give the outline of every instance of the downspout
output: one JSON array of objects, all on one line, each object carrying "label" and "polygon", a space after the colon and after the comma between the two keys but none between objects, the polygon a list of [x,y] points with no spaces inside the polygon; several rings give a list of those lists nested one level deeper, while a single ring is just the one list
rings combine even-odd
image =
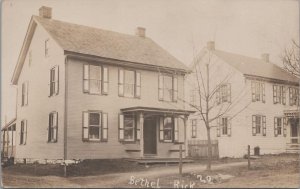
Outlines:
[{"label": "downspout", "polygon": [[66,55],[65,58],[65,92],[64,109],[64,138],[63,159],[64,161],[67,160],[68,156],[67,158],[67,108],[68,102],[67,104],[68,96],[68,55]]}]

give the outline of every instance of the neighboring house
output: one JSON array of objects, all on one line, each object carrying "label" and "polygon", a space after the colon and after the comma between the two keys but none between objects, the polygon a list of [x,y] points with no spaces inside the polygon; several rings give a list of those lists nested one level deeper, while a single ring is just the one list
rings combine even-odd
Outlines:
[{"label": "neighboring house", "polygon": [[[253,154],[255,146],[260,148],[260,154],[290,152],[299,150],[300,143],[299,110],[299,79],[269,61],[269,54],[263,54],[261,59],[252,58],[215,49],[214,42],[208,42],[207,47],[203,49],[198,58],[197,69],[201,70],[202,75],[197,77],[202,78],[206,87],[207,76],[206,64],[209,63],[209,70],[210,78],[209,83],[212,93],[209,107],[214,106],[210,111],[210,118],[220,115],[219,117],[211,122],[212,127],[211,132],[212,139],[218,140],[219,150],[219,156],[240,157],[247,153],[247,145],[251,146],[251,154]],[[205,125],[197,111],[195,114],[189,117],[189,122],[188,133],[190,140],[207,140]],[[188,76],[186,85],[188,92],[186,98],[191,104],[197,107],[199,106],[199,98],[197,78],[195,65],[192,66],[193,72]],[[204,93],[201,80],[200,82],[200,90]]]},{"label": "neighboring house", "polygon": [[16,149],[16,140],[17,142],[16,136],[17,138],[16,131],[16,117],[9,122],[4,125],[1,130],[2,138],[1,137],[2,141],[2,157],[5,158],[15,157]]},{"label": "neighboring house", "polygon": [[[187,116],[194,111],[185,110],[184,104],[178,101],[178,97],[183,98],[184,90],[184,78],[188,68],[146,36],[144,28],[138,28],[136,35],[129,35],[55,20],[51,18],[51,7],[40,7],[40,16],[32,16],[16,67],[13,75],[12,82],[18,90],[16,131],[20,140],[17,145],[16,158],[18,162],[26,158],[26,161],[41,160],[101,159],[110,158],[137,158],[154,157],[165,158],[178,157],[178,144],[186,140],[185,132]],[[26,127],[26,138],[22,131],[22,127]]]}]

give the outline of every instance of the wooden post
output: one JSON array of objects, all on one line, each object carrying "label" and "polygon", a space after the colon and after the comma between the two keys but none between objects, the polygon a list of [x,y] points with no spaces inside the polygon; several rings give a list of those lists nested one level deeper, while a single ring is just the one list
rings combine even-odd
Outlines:
[{"label": "wooden post", "polygon": [[139,114],[139,124],[138,122],[140,129],[140,157],[143,158],[144,156],[144,116],[142,112]]},{"label": "wooden post", "polygon": [[247,154],[248,159],[248,170],[250,170],[250,145],[248,145],[248,151],[247,149],[248,153],[247,152],[248,156]]},{"label": "wooden post", "polygon": [[67,177],[67,166],[65,162],[64,163],[64,177]]},{"label": "wooden post", "polygon": [[179,174],[181,178],[182,176],[182,144],[180,144],[179,147],[179,159],[180,157],[179,161],[180,159],[179,164]]}]

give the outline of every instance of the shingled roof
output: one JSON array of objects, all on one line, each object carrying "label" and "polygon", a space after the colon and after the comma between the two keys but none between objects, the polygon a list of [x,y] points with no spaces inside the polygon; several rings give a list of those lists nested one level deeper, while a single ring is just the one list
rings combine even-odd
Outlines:
[{"label": "shingled roof", "polygon": [[299,83],[299,79],[278,66],[270,62],[266,62],[262,60],[257,58],[253,58],[245,56],[227,52],[219,50],[212,50],[211,52],[224,61],[235,68],[239,71],[245,75],[262,77],[264,78],[280,80],[295,83]]},{"label": "shingled roof", "polygon": [[81,25],[64,22],[52,19],[48,19],[37,16],[33,16],[34,20],[35,20],[42,25],[64,50],[79,53],[101,57],[137,63],[182,70],[186,72],[187,67],[148,37],[141,37],[134,35],[129,35]]}]

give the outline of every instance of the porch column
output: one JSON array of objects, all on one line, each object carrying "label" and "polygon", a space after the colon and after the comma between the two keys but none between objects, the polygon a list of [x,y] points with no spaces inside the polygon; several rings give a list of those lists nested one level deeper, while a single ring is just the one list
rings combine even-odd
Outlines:
[{"label": "porch column", "polygon": [[187,136],[187,122],[188,116],[184,116],[184,137],[185,151],[185,157],[189,156],[188,155],[188,151]]},{"label": "porch column", "polygon": [[143,112],[140,112],[139,117],[140,134],[140,157],[142,158],[144,155],[144,141],[143,137],[144,139],[143,133],[144,121]]}]

